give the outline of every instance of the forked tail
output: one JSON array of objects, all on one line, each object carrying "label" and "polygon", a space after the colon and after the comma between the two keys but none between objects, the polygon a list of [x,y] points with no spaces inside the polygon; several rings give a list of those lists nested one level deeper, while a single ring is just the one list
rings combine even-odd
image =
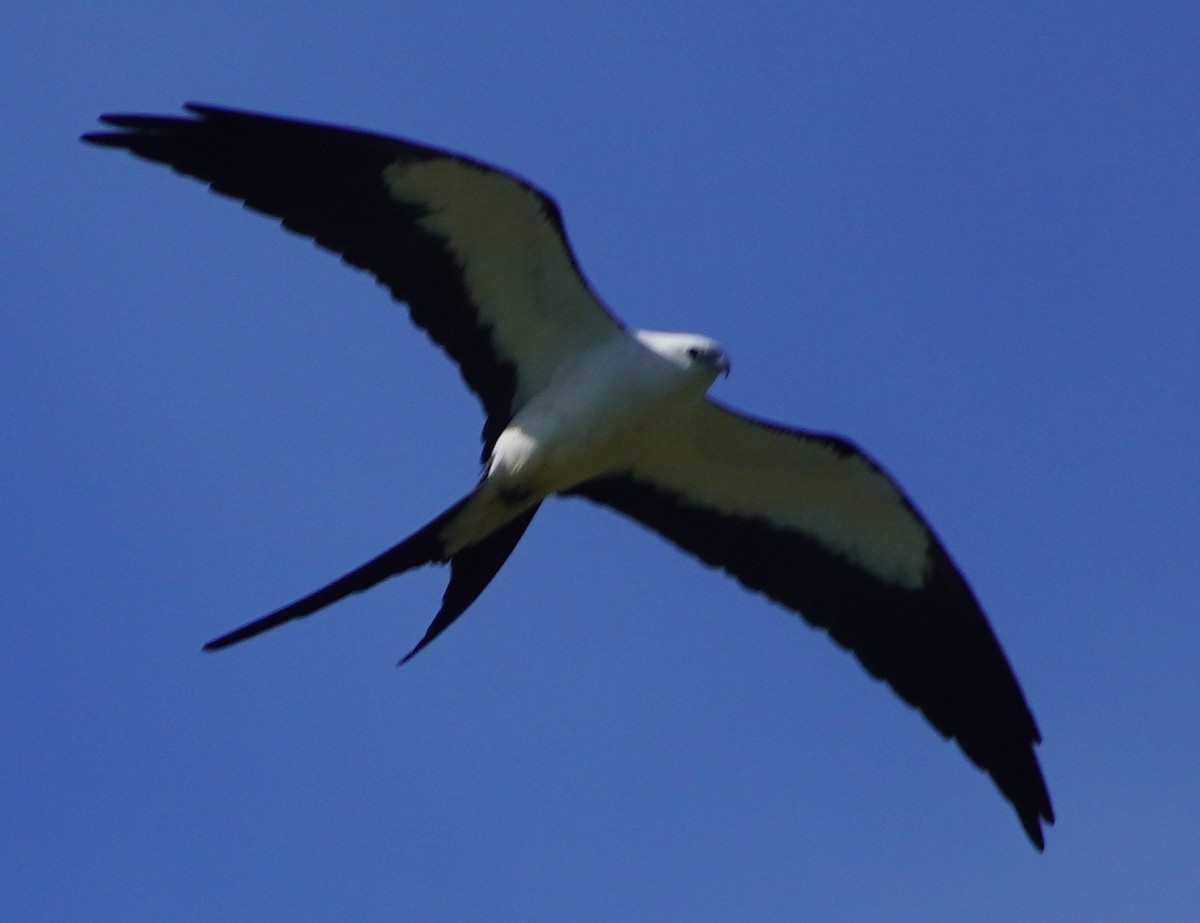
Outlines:
[{"label": "forked tail", "polygon": [[286,606],[210,641],[204,645],[204,650],[219,650],[260,634],[289,621],[310,615],[352,594],[364,591],[390,577],[427,564],[451,562],[451,577],[439,611],[420,642],[400,662],[405,662],[426,646],[466,610],[493,578],[515,547],[537,510],[536,504],[479,541],[450,556],[446,554],[442,534],[474,495],[467,496],[404,540],[366,563],[324,587]]}]

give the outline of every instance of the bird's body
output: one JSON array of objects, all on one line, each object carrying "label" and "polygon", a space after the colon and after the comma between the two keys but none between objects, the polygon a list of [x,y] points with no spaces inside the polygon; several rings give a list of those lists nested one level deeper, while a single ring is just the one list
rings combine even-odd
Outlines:
[{"label": "bird's body", "polygon": [[700,342],[699,338],[666,335],[639,331],[633,339],[621,333],[561,366],[543,389],[531,395],[497,439],[486,467],[486,479],[502,479],[542,496],[561,492],[609,471],[626,468],[658,439],[669,438],[668,429],[683,414],[698,407],[711,383],[724,368],[723,353],[715,352],[712,366],[677,355]]},{"label": "bird's body", "polygon": [[224,648],[426,563],[449,563],[450,578],[441,608],[408,659],[442,633],[477,598],[506,560],[546,497],[581,496],[627,515],[826,631],[989,773],[1039,850],[1053,811],[1033,748],[1041,736],[1010,667],[969,586],[913,503],[877,464],[844,439],[780,426],[742,415],[706,397],[709,386],[730,367],[723,349],[707,336],[627,330],[596,298],[569,249],[558,208],[546,194],[509,173],[445,151],[387,136],[207,106],[188,105],[194,117],[104,116],[115,130],[84,135],[84,141],[122,149],[193,175],[374,275],[454,361],[484,407],[483,474],[473,491],[400,543],[324,588],[208,643],[207,649]]},{"label": "bird's body", "polygon": [[[700,411],[707,387],[729,365],[721,349],[705,337],[642,331],[629,338],[619,331],[600,344],[566,362],[550,376],[544,388],[530,395],[497,439],[484,465],[483,476],[464,508],[444,532],[445,552],[449,557],[474,544],[548,496],[566,492],[606,473],[631,469],[661,441],[670,441],[692,424],[690,417]],[[688,359],[689,348],[705,358],[701,361]]]}]

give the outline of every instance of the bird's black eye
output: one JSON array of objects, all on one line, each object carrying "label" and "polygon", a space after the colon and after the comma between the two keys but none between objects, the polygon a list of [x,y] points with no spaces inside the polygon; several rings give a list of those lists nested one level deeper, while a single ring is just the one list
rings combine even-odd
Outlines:
[{"label": "bird's black eye", "polygon": [[693,346],[687,349],[687,356],[693,359],[698,359],[701,355],[701,351],[699,347]]}]

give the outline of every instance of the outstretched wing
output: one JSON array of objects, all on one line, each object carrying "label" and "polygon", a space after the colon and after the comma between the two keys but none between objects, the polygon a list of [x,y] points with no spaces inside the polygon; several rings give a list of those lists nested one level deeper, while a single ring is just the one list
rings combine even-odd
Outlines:
[{"label": "outstretched wing", "polygon": [[992,630],[966,582],[926,523],[900,490],[879,467],[846,441],[786,429],[747,418],[707,401],[667,439],[662,439],[630,470],[586,483],[572,491],[634,518],[705,562],[728,572],[748,587],[799,613],[854,653],[871,674],[884,680],[989,774],[1015,809],[1031,841],[1043,849],[1041,820],[1054,821],[1048,793],[1033,748],[1041,737],[1020,688]]},{"label": "outstretched wing", "polygon": [[382,135],[189,103],[190,118],[107,114],[100,120],[118,130],[85,134],[83,141],[128,151],[207,182],[214,191],[242,201],[248,207],[283,220],[283,227],[311,238],[352,265],[367,270],[411,308],[412,317],[452,358],[485,408],[485,457],[498,434],[528,397],[543,387],[563,360],[624,331],[589,289],[570,251],[557,205],[544,193],[511,174],[449,152]]}]

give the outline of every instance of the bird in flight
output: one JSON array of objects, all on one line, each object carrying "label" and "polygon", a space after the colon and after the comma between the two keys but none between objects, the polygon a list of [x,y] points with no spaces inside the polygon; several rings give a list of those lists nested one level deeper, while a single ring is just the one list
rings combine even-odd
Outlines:
[{"label": "bird in flight", "polygon": [[546,193],[508,172],[444,150],[374,133],[190,103],[187,116],[103,115],[109,129],[84,134],[87,143],[124,150],[192,176],[373,275],[453,361],[484,407],[482,477],[468,494],[400,543],[308,596],[208,642],[208,651],[228,647],[419,566],[449,563],[449,581],[438,613],[404,663],[436,638],[472,604],[506,561],[546,497],[579,496],[620,512],[824,630],[990,775],[1039,851],[1054,814],[1034,748],[1041,736],[1010,665],[964,577],[908,497],[880,467],[849,441],[755,419],[712,400],[705,392],[731,365],[720,344],[704,336],[630,329],[608,311],[588,285],[568,244],[559,208]]}]

